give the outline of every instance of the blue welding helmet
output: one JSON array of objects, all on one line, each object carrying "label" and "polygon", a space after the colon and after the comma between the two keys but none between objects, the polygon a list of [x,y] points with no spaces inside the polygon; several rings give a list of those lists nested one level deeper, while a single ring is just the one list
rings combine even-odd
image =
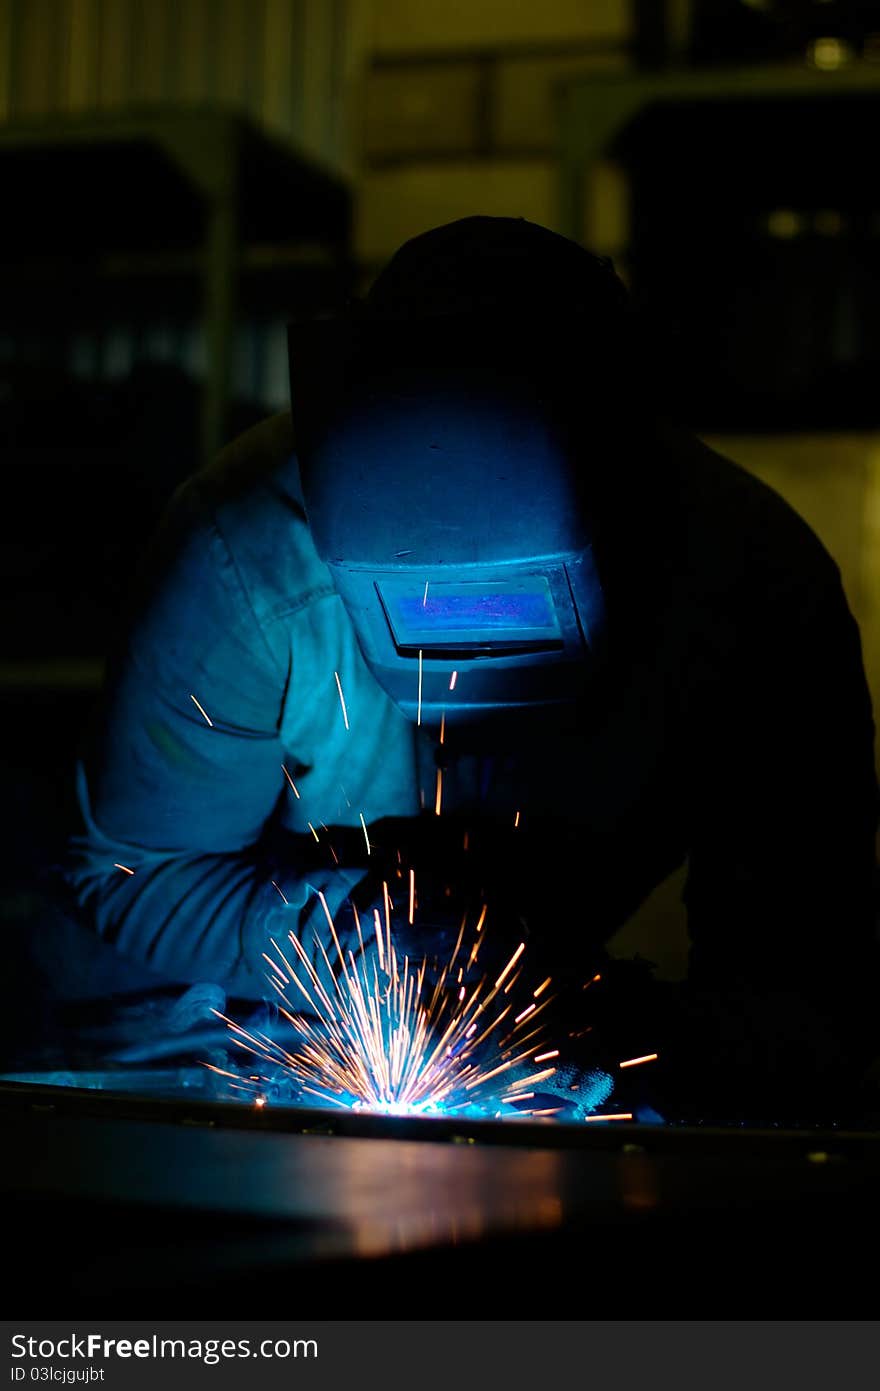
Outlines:
[{"label": "blue welding helmet", "polygon": [[589,677],[600,642],[604,609],[587,513],[577,486],[573,444],[528,383],[481,370],[426,370],[422,367],[360,376],[303,451],[300,463],[305,506],[317,552],[327,565],[354,626],[364,657],[379,683],[408,717],[426,724],[467,722],[498,712],[571,703]]},{"label": "blue welding helmet", "polygon": [[[305,506],[314,542],[351,617],[366,663],[405,716],[429,724],[465,725],[506,714],[571,706],[590,681],[601,651],[604,604],[595,558],[592,515],[572,397],[578,391],[553,318],[542,309],[508,305],[504,312],[466,311],[425,315],[351,311],[338,319],[290,327],[292,407]],[[594,448],[601,448],[598,426],[590,432]]]}]

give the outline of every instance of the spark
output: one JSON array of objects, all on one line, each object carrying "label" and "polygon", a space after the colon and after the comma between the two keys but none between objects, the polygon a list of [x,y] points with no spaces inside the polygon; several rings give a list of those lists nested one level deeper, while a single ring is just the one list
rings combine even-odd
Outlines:
[{"label": "spark", "polygon": [[238,1081],[239,1079],[239,1074],[226,1070],[220,1068],[213,1064],[204,1061],[201,1065],[207,1069],[219,1075]]},{"label": "spark", "polygon": [[[393,1112],[418,1112],[461,1109],[495,1093],[501,1078],[500,1102],[530,1098],[529,1086],[553,1075],[555,1067],[544,1068],[523,1077],[541,1057],[540,1029],[533,1029],[534,1004],[504,1032],[501,1027],[513,1012],[499,987],[518,963],[525,946],[521,944],[494,985],[484,976],[473,985],[459,980],[467,920],[464,916],[455,946],[436,979],[429,979],[426,960],[414,963],[395,946],[390,917],[392,905],[384,883],[385,923],[378,908],[373,915],[378,958],[366,954],[357,918],[358,952],[343,948],[324,895],[317,894],[330,931],[328,948],[316,934],[311,955],[292,930],[285,946],[270,938],[271,953],[265,953],[281,1016],[296,1029],[296,1040],[286,1047],[266,1033],[248,1030],[217,1011],[212,1012],[227,1024],[233,1044],[292,1079],[301,1092],[340,1107],[365,1107]],[[264,1087],[269,1078],[258,1072],[242,1075],[211,1067],[238,1088],[261,1088],[253,1104],[265,1104]],[[302,1013],[301,996],[312,1015]]]},{"label": "spark", "polygon": [[437,771],[435,801],[435,815],[439,816],[441,814],[442,794],[442,769],[438,767]]},{"label": "spark", "polygon": [[422,701],[423,679],[423,650],[419,648],[418,657],[418,696],[417,719],[417,725],[421,726]]},{"label": "spark", "polygon": [[373,912],[374,922],[374,928],[377,945],[380,969],[385,971],[385,961],[383,940],[381,923],[378,909],[374,908]]},{"label": "spark", "polygon": [[213,722],[207,714],[205,710],[193,693],[189,696],[210,727],[214,727]]},{"label": "spark", "polygon": [[657,1052],[622,1061],[618,1065],[621,1069],[630,1067],[653,1061],[658,1059]]},{"label": "spark", "polygon": [[391,964],[392,958],[391,931],[391,904],[387,882],[383,880],[382,884],[386,939],[386,960]]},{"label": "spark", "polygon": [[517,811],[515,815],[514,822],[514,829],[518,828],[520,821],[520,811]]},{"label": "spark", "polygon": [[338,672],[335,671],[334,674],[337,686],[345,728],[347,731],[350,728],[345,700]]},{"label": "spark", "polygon": [[458,671],[454,670],[451,675],[449,686],[450,691],[454,690],[457,680],[458,675]]},{"label": "spark", "polygon": [[307,822],[308,827],[316,842],[321,843],[317,832],[314,827],[310,821]]},{"label": "spark", "polygon": [[[488,905],[484,903],[482,907],[480,915],[474,929],[474,942],[468,962],[468,969],[476,962],[477,956],[483,939],[480,935],[482,931],[488,909]],[[467,836],[465,836],[465,841],[467,840]]]},{"label": "spark", "polygon": [[[490,1102],[495,1109],[535,1098],[535,1088],[556,1074],[560,1049],[548,1045],[542,1015],[552,1004],[550,976],[533,989],[523,981],[524,940],[516,947],[496,978],[484,973],[477,981],[471,971],[485,939],[486,902],[469,929],[470,912],[464,913],[453,951],[445,962],[412,959],[396,945],[392,917],[396,910],[385,880],[380,904],[372,910],[372,932],[362,925],[354,903],[351,908],[356,940],[341,940],[324,893],[316,892],[329,933],[316,931],[310,952],[291,929],[285,943],[269,938],[272,953],[262,953],[277,1014],[295,1031],[283,1044],[274,1032],[249,1031],[217,1011],[211,1011],[228,1026],[231,1046],[262,1061],[262,1071],[251,1075],[214,1068],[238,1092],[249,1093],[255,1107],[267,1104],[266,1088],[287,1077],[297,1095],[342,1108],[370,1108],[393,1113],[453,1112]],[[399,906],[411,927],[417,919],[415,868],[408,867],[407,907]],[[516,1109],[516,1117],[552,1117],[564,1107],[545,1107],[535,1111]],[[633,1113],[607,1113],[583,1117],[592,1121],[628,1121]],[[620,1061],[621,1069],[657,1059],[657,1053]],[[369,856],[372,848],[364,812],[358,812]],[[438,769],[436,813],[441,811],[442,770]],[[270,881],[285,905],[289,902],[279,882]],[[403,880],[403,863],[398,852],[398,878]],[[319,836],[311,822],[306,823],[317,843]],[[601,979],[597,972],[583,989]]]},{"label": "spark", "polygon": [[422,604],[423,607],[426,607],[427,601],[428,591],[429,585],[429,581],[426,581],[425,586]]},{"label": "spark", "polygon": [[446,713],[444,709],[441,716],[441,721],[439,738],[439,742],[441,746],[445,743],[445,727]]},{"label": "spark", "polygon": [[505,966],[495,984],[495,989],[499,988],[525,949],[525,943],[520,943],[514,954]]},{"label": "spark", "polygon": [[[543,1070],[524,1079],[518,1079],[514,1085],[520,1086],[531,1085],[546,1079],[555,1074],[556,1068],[549,1068]],[[513,1065],[512,1062],[505,1062],[491,1074],[493,1076],[507,1067]]]},{"label": "spark", "polygon": [[129,867],[119,863],[114,863],[114,867],[122,871],[130,876],[134,875],[135,871]]},{"label": "spark", "polygon": [[286,766],[282,763],[281,767],[287,781],[297,799],[299,799],[300,795]]},{"label": "spark", "polygon": [[319,889],[318,897],[329,926],[331,933],[335,939],[336,935],[334,922],[329,910],[325,895]]},{"label": "spark", "polygon": [[261,953],[262,959],[266,961],[273,973],[272,979],[273,983],[277,979],[283,984],[289,984],[282,972],[272,960],[266,952]]}]

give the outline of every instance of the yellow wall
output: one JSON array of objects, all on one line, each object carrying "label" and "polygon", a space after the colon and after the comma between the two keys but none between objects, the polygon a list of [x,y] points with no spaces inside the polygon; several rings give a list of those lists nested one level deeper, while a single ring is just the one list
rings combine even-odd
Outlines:
[{"label": "yellow wall", "polygon": [[773,487],[809,522],[840,567],[848,599],[862,630],[865,658],[876,706],[880,708],[880,540],[880,433],[852,433],[739,437],[708,437],[706,442],[752,471]]},{"label": "yellow wall", "polygon": [[441,164],[418,164],[370,173],[363,181],[356,209],[356,240],[360,258],[370,265],[379,265],[407,238],[452,220],[477,213],[492,216],[521,216],[550,227],[554,224],[555,184],[554,172],[548,161],[494,160],[482,164],[466,161],[445,161]]},{"label": "yellow wall", "polygon": [[372,0],[366,11],[362,99],[355,122],[360,158],[355,236],[358,255],[368,269],[376,269],[408,237],[465,214],[518,215],[557,228],[557,92],[560,81],[584,74],[626,68],[632,27],[630,0],[546,0],[538,5],[531,0]]},{"label": "yellow wall", "polygon": [[370,50],[377,54],[403,54],[429,50],[450,50],[492,46],[496,44],[535,44],[584,39],[625,39],[629,30],[629,0],[530,0],[373,0],[371,7]]}]

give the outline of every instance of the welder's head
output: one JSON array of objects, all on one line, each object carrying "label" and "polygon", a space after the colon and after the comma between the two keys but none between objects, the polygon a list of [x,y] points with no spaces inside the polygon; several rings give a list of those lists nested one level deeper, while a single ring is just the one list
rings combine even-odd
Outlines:
[{"label": "welder's head", "polygon": [[315,543],[351,616],[364,655],[378,681],[407,715],[427,723],[467,723],[509,712],[569,705],[590,679],[605,613],[593,546],[602,493],[621,434],[627,298],[609,263],[549,231],[521,220],[480,217],[451,224],[408,241],[381,273],[363,302],[334,320],[290,327],[292,406],[306,509]]}]

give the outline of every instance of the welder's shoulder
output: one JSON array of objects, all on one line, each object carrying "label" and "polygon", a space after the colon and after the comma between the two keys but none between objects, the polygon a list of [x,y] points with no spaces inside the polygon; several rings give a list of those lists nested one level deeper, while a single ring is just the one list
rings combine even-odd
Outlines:
[{"label": "welder's shoulder", "polygon": [[198,471],[185,486],[183,504],[216,531],[256,610],[263,615],[280,604],[294,606],[333,587],[327,571],[315,552],[305,515],[289,413],[281,413],[257,424],[226,447],[211,464]]},{"label": "welder's shoulder", "polygon": [[694,441],[683,466],[684,494],[689,515],[690,546],[695,567],[702,569],[708,586],[729,596],[739,595],[743,603],[756,602],[767,611],[802,605],[840,589],[839,568],[811,527],[779,493],[752,473],[699,441]]}]

